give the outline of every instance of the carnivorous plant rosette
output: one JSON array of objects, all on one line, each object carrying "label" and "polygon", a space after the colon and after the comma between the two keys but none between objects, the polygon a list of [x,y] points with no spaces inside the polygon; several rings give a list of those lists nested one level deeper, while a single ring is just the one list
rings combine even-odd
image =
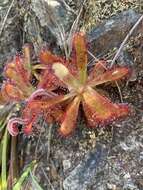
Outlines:
[{"label": "carnivorous plant rosette", "polygon": [[112,103],[108,98],[101,94],[96,89],[97,86],[106,83],[115,81],[124,77],[129,73],[129,69],[126,67],[116,67],[109,69],[106,68],[106,62],[100,61],[96,64],[88,76],[87,67],[88,59],[87,54],[87,50],[85,36],[83,33],[75,33],[73,39],[73,51],[71,59],[67,60],[67,61],[57,56],[52,55],[49,51],[43,50],[41,51],[40,56],[41,63],[46,67],[43,70],[43,74],[40,79],[39,88],[48,89],[55,90],[59,86],[67,89],[67,93],[55,96],[55,98],[51,97],[50,101],[42,98],[38,99],[36,96],[30,99],[27,105],[29,107],[28,111],[33,110],[41,109],[46,111],[54,105],[62,105],[64,108],[64,113],[60,122],[60,126],[59,130],[62,135],[67,136],[72,133],[76,125],[79,109],[80,105],[81,105],[85,115],[87,122],[90,127],[95,127],[99,125],[105,125],[119,118],[128,114],[129,110],[128,106],[125,104]]},{"label": "carnivorous plant rosette", "polygon": [[[37,85],[33,85],[33,79],[34,75],[37,76],[36,72],[37,68],[37,65],[33,65],[31,59],[30,46],[26,44],[23,48],[23,54],[17,54],[12,60],[7,63],[4,69],[4,73],[5,79],[2,85],[0,96],[1,104],[13,103],[13,102],[21,104],[21,102],[25,103],[26,105],[26,102],[30,101],[30,97],[32,98],[34,97],[42,94],[42,99],[46,95],[47,98],[55,97],[55,94],[51,92],[46,92],[42,89],[38,89]],[[21,110],[22,114],[21,118],[16,117],[12,118],[8,121],[8,123],[7,127],[11,135],[16,136],[19,132],[18,126],[23,124],[23,132],[26,134],[31,134],[33,125],[34,125],[38,118],[40,116],[43,114],[43,110],[39,109],[33,110],[29,110],[33,112],[28,112],[28,106],[25,107],[25,108]],[[62,111],[59,107],[55,106],[51,106],[44,115],[45,119],[49,123],[53,122],[53,119],[56,120],[61,116]],[[52,111],[49,110],[51,109]]]},{"label": "carnivorous plant rosette", "polygon": [[4,102],[7,102],[24,100],[30,96],[34,91],[34,88],[30,82],[32,74],[30,54],[30,47],[27,45],[26,44],[23,48],[23,55],[17,54],[14,58],[13,60],[9,61],[6,65],[4,69],[4,75],[6,79],[3,83],[1,91],[1,96]]},{"label": "carnivorous plant rosette", "polygon": [[[24,101],[25,105],[24,109],[21,110],[21,118],[16,117],[9,120],[7,127],[11,135],[16,136],[19,132],[19,124],[24,126],[23,130],[25,134],[32,134],[33,126],[41,115],[47,123],[59,122],[60,126],[59,131],[63,136],[67,136],[72,133],[76,125],[79,109],[81,106],[83,110],[89,127],[95,127],[99,125],[106,125],[112,121],[128,114],[129,110],[128,106],[125,104],[112,103],[108,98],[101,94],[99,92],[96,87],[101,84],[118,80],[124,77],[129,73],[129,69],[126,67],[116,67],[109,69],[106,66],[106,62],[102,60],[96,63],[94,67],[88,75],[87,66],[88,62],[86,42],[84,33],[74,33],[73,40],[73,50],[71,58],[67,60],[59,56],[53,54],[49,51],[45,49],[41,50],[39,58],[41,64],[31,64],[30,51],[29,46],[24,46],[23,51],[23,55],[18,55],[10,62],[5,66],[5,74],[6,80],[2,86],[1,93],[1,98],[5,103],[15,101],[17,102]],[[32,83],[33,78],[36,78],[36,85]],[[39,68],[40,72],[35,71]],[[63,91],[59,93],[59,89]]]}]

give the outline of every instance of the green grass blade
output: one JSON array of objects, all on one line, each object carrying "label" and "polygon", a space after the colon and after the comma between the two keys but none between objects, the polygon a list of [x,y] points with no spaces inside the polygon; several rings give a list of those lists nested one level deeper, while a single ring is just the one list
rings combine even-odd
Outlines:
[{"label": "green grass blade", "polygon": [[33,175],[31,171],[30,170],[30,174],[32,181],[32,187],[33,185],[34,189],[39,190],[43,190],[43,189],[39,184],[37,181],[36,177]]},{"label": "green grass blade", "polygon": [[36,161],[32,161],[32,162],[26,169],[22,174],[21,176],[18,180],[14,186],[12,190],[20,190],[24,181],[26,180],[29,175],[31,170],[32,170],[36,163]]},{"label": "green grass blade", "polygon": [[1,182],[2,190],[7,190],[7,149],[8,137],[8,133],[6,128],[2,141],[2,163],[1,178]]},{"label": "green grass blade", "polygon": [[[4,139],[2,131],[3,131],[6,126],[6,119],[4,120],[5,119],[1,120],[0,121],[0,137],[1,135],[0,139],[1,137],[0,146],[0,155],[2,155],[3,147],[3,140],[4,142],[3,138]],[[0,156],[0,167],[2,164],[2,156]]]},{"label": "green grass blade", "polygon": [[[2,154],[2,139],[0,142],[0,155],[3,155]],[[0,168],[2,164],[2,157],[0,156]],[[1,189],[0,188],[0,190],[1,190]]]},{"label": "green grass blade", "polygon": [[6,121],[7,123],[6,119],[2,119],[4,120],[0,120],[0,134],[2,132],[6,125]]}]

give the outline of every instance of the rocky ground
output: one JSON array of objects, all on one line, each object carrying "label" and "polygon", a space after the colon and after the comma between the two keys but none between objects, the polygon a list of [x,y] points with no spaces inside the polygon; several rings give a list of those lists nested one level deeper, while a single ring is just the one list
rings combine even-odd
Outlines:
[{"label": "rocky ground", "polygon": [[[19,159],[26,165],[35,159],[40,159],[39,164],[35,173],[43,189],[68,190],[143,190],[143,94],[143,34],[143,23],[140,23],[122,52],[117,62],[119,64],[128,64],[133,70],[131,78],[119,86],[123,97],[123,101],[129,103],[132,111],[128,117],[122,121],[115,122],[106,129],[99,129],[93,130],[86,128],[84,121],[79,121],[79,124],[73,136],[66,138],[59,137],[57,133],[57,126],[49,127],[44,124],[39,134],[28,138],[22,135],[19,138],[18,149],[19,147]],[[64,48],[64,44],[60,37],[57,23],[62,23],[67,35],[73,23],[81,11],[79,22],[76,27],[86,31],[88,36],[90,51],[98,58],[103,57],[111,60],[123,40],[140,16],[143,11],[142,3],[138,0],[122,1],[116,1],[100,0],[96,1],[92,0],[87,1],[81,9],[81,0],[75,1],[68,0],[66,5],[64,1],[53,1],[55,4],[47,5],[47,0],[13,1],[10,5],[9,1],[5,0],[0,5],[0,20],[1,24],[0,33],[0,55],[1,69],[8,58],[21,48],[24,43],[28,42],[32,43],[36,52],[46,43],[53,52],[62,52]],[[113,100],[119,102],[121,97],[116,86],[108,87],[107,85],[106,89]],[[26,183],[24,189],[29,189],[30,183],[30,179]],[[94,61],[91,56],[90,61],[90,67]]]}]

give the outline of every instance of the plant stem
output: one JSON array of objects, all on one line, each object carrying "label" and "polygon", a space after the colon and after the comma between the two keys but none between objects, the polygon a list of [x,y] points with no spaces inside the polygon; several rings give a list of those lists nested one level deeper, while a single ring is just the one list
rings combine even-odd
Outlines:
[{"label": "plant stem", "polygon": [[10,188],[11,190],[13,185],[17,179],[18,175],[18,170],[17,155],[16,157],[17,153],[16,147],[17,141],[17,137],[12,137],[11,142],[10,158],[10,162],[9,173],[8,180],[8,184],[9,190]]}]

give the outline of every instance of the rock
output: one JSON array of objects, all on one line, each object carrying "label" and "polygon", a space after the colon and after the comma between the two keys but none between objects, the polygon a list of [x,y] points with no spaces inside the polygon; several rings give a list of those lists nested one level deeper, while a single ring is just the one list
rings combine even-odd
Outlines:
[{"label": "rock", "polygon": [[21,45],[21,35],[20,20],[16,9],[17,5],[16,1],[14,1],[12,8],[11,8],[6,20],[2,31],[2,26],[4,22],[4,20],[6,13],[8,10],[11,3],[11,1],[9,1],[5,0],[0,2],[0,24],[1,22],[0,33],[0,69],[2,68],[5,61],[15,54],[15,53]]},{"label": "rock", "polygon": [[132,54],[130,54],[126,51],[121,51],[120,56],[119,54],[118,61],[119,61],[121,65],[126,65],[133,66],[134,62],[133,57],[130,55]]},{"label": "rock", "polygon": [[70,160],[63,160],[63,167],[64,171],[68,170],[71,166],[71,164]]},{"label": "rock", "polygon": [[106,147],[102,145],[102,146],[98,144],[96,147],[96,149],[86,155],[84,160],[77,166],[74,169],[64,181],[63,184],[64,190],[75,190],[79,189],[82,190],[86,190],[87,187],[91,182],[98,171],[102,169],[104,165],[104,161],[106,160],[107,152],[107,147]]},{"label": "rock", "polygon": [[[69,33],[69,30],[73,22],[76,15],[71,12],[70,7],[67,6],[64,2],[65,1],[52,0],[46,1],[48,0],[32,0],[31,3],[30,8],[33,13],[33,15],[29,15],[29,17],[25,20],[25,24],[24,25],[26,26],[25,30],[27,33],[28,37],[33,44],[33,41],[35,46],[37,40],[37,47],[43,45],[44,41],[49,43],[52,39],[56,38],[58,44],[58,45],[62,46],[63,44],[63,40],[60,35],[64,35],[67,34],[67,30]],[[66,39],[66,35],[64,38]]]},{"label": "rock", "polygon": [[[52,29],[51,30],[51,31],[58,29],[57,26],[59,24],[67,27],[66,30],[68,30],[70,29],[66,26],[69,26],[69,19],[71,15],[69,11],[65,5],[62,1],[54,0],[32,0],[31,3],[31,7],[35,14],[39,20],[40,23],[42,27],[47,26]],[[55,26],[55,29],[54,28]]]},{"label": "rock", "polygon": [[[90,47],[92,53],[97,56],[102,56],[108,52],[109,50],[114,48],[115,47],[119,47],[119,46],[123,40],[130,30],[133,25],[134,25],[141,15],[137,13],[132,10],[128,10],[119,14],[104,22],[101,25],[97,26],[90,31],[92,32],[89,32],[88,36]],[[143,24],[140,23],[139,27],[138,25],[138,30],[136,30],[136,35],[138,31],[139,32],[143,31]]]},{"label": "rock", "polygon": [[142,186],[139,180],[143,178],[143,174],[142,169],[143,165],[143,161],[141,157],[142,150],[143,146],[143,128],[137,125],[140,124],[140,119],[136,120],[138,118],[131,118],[121,123],[121,121],[119,127],[117,124],[115,129],[114,130],[114,136],[112,142],[112,147],[110,151],[110,153],[107,159],[107,163],[104,168],[104,174],[97,174],[94,179],[94,181],[95,185],[92,184],[92,189],[100,190],[105,189],[103,190],[107,190],[107,184],[114,184],[116,187],[116,189],[129,190],[140,190],[143,188],[139,188]]},{"label": "rock", "polygon": [[107,182],[107,186],[108,190],[116,190],[116,188],[117,190],[116,185],[108,183]]},{"label": "rock", "polygon": [[128,173],[127,173],[123,176],[124,184],[123,189],[124,189],[127,190],[125,189],[136,190],[140,190],[138,188],[133,182],[131,175]]},{"label": "rock", "polygon": [[7,4],[8,5],[9,0],[4,0],[0,2],[0,10],[4,9],[3,8],[4,6],[5,8]]}]

